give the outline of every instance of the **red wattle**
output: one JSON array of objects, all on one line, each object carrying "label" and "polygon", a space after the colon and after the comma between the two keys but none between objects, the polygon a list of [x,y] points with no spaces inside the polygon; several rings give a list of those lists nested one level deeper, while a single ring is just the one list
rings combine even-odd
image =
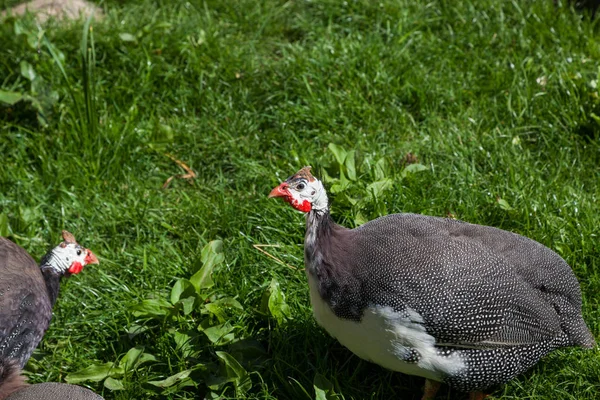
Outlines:
[{"label": "red wattle", "polygon": [[70,274],[76,274],[80,273],[83,269],[83,265],[80,262],[76,261],[72,263],[68,270]]},{"label": "red wattle", "polygon": [[300,211],[305,212],[310,212],[312,207],[312,204],[307,200],[305,200],[301,203],[297,202],[299,201],[294,201],[290,203],[294,208]]}]

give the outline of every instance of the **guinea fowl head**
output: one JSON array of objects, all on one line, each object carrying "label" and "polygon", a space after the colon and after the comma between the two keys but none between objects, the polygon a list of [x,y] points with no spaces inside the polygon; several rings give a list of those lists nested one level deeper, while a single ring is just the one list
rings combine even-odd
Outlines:
[{"label": "guinea fowl head", "polygon": [[303,212],[318,211],[316,212],[328,210],[328,199],[323,184],[310,173],[311,166],[306,166],[290,177],[270,192],[269,197],[281,197],[293,207],[298,210]]},{"label": "guinea fowl head", "polygon": [[50,269],[60,275],[70,276],[72,274],[79,274],[87,264],[99,264],[97,257],[89,250],[78,244],[73,235],[66,231],[62,231],[63,241],[49,252],[44,258],[42,262],[42,269]]}]

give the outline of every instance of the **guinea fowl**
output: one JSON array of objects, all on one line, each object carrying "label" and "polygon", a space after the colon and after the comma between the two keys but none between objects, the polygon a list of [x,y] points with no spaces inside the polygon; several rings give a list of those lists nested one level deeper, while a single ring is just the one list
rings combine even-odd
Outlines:
[{"label": "guinea fowl", "polygon": [[50,382],[26,386],[12,393],[6,400],[91,400],[103,400],[103,398],[90,390],[76,385]]},{"label": "guinea fowl", "polygon": [[317,321],[330,334],[359,357],[395,371],[426,378],[424,399],[433,399],[442,381],[461,391],[470,392],[470,399],[483,399],[482,390],[507,381],[528,369],[544,356],[555,349],[567,346],[594,347],[595,341],[581,315],[582,300],[579,284],[568,264],[552,250],[528,238],[492,227],[471,224],[457,220],[412,214],[394,214],[381,217],[354,229],[347,229],[335,223],[330,216],[328,198],[322,183],[311,175],[309,167],[305,167],[270,192],[269,197],[281,197],[296,209],[307,213],[304,257],[314,315]]},{"label": "guinea fowl", "polygon": [[20,372],[41,340],[49,325],[52,315],[52,310],[58,295],[60,278],[81,272],[85,265],[98,263],[96,256],[89,250],[79,245],[70,232],[62,231],[63,241],[44,256],[39,266],[24,249],[7,239],[0,237],[0,400],[4,399],[17,390],[25,386],[24,379]]}]

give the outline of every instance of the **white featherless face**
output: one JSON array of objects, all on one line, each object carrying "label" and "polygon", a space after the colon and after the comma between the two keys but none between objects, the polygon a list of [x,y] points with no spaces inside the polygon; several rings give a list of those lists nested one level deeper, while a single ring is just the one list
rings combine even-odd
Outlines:
[{"label": "white featherless face", "polygon": [[72,235],[65,231],[63,233],[64,241],[50,251],[44,258],[42,264],[42,268],[52,268],[56,273],[68,275],[80,273],[87,264],[98,264],[98,259],[91,251],[78,244],[74,239]]},{"label": "white featherless face", "polygon": [[305,167],[270,192],[269,197],[281,197],[296,209],[303,212],[310,212],[311,210],[322,211],[326,210],[328,206],[328,198],[324,187],[321,181],[313,177],[310,173],[310,167]]}]

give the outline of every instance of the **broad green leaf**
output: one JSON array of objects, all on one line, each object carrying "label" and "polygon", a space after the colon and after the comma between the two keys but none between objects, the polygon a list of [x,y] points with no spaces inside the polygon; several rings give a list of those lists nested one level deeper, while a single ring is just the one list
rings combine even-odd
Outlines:
[{"label": "broad green leaf", "polygon": [[165,21],[161,21],[163,22],[158,22],[158,23],[152,26],[152,28],[156,30],[159,29],[170,29],[173,25],[172,23]]},{"label": "broad green leaf", "polygon": [[413,164],[410,164],[406,166],[403,170],[400,175],[404,179],[408,174],[413,173],[424,171],[428,169],[427,167],[421,164],[417,163]]},{"label": "broad green leaf", "polygon": [[41,218],[41,214],[39,209],[34,207],[19,207],[19,212],[21,220],[25,225],[28,225],[36,223]]},{"label": "broad green leaf", "polygon": [[232,309],[236,309],[243,310],[242,305],[238,301],[233,298],[229,297],[218,299],[203,305],[204,310],[214,315],[219,319],[220,323],[224,323],[229,317],[228,311]]},{"label": "broad green leaf", "polygon": [[216,351],[216,354],[224,363],[231,371],[230,377],[235,377],[240,378],[246,376],[247,372],[239,363],[234,357],[227,353],[222,351]]},{"label": "broad green leaf", "polygon": [[237,395],[239,396],[248,391],[252,387],[252,383],[249,375],[246,370],[242,367],[236,359],[228,353],[220,351],[216,351],[216,355],[224,362],[226,368],[227,376],[230,378],[234,378],[234,383]]},{"label": "broad green leaf", "polygon": [[201,259],[204,264],[211,263],[216,264],[220,263],[224,260],[223,251],[223,244],[222,240],[213,240],[203,247],[201,254]]},{"label": "broad green leaf", "polygon": [[[211,391],[210,391],[205,395],[204,400],[222,400],[223,398],[221,394],[215,391],[219,389],[213,385],[208,384],[208,382],[207,381],[207,385]],[[213,382],[212,382],[210,383],[215,383]]]},{"label": "broad green leaf", "polygon": [[150,328],[149,327],[145,325],[133,324],[126,330],[130,339],[134,338],[136,336],[148,330]]},{"label": "broad green leaf", "polygon": [[161,299],[146,299],[131,308],[133,316],[160,316],[167,315],[172,307],[170,303],[165,300]]},{"label": "broad green leaf", "polygon": [[326,170],[322,170],[321,173],[321,177],[320,177],[322,182],[331,183],[336,182],[337,180],[337,178],[332,177],[328,174]]},{"label": "broad green leaf", "polygon": [[379,181],[385,179],[387,176],[387,167],[385,158],[381,158],[376,162],[374,170],[375,174],[375,180]]},{"label": "broad green leaf", "polygon": [[12,105],[18,102],[24,98],[25,97],[22,93],[16,92],[12,92],[8,91],[0,90],[0,102],[10,105]]},{"label": "broad green leaf", "polygon": [[134,366],[134,369],[136,369],[141,365],[148,362],[153,362],[157,361],[156,357],[154,355],[147,353],[143,353],[138,359]]},{"label": "broad green leaf", "polygon": [[212,303],[208,303],[204,305],[204,309],[215,316],[216,316],[220,323],[224,323],[227,320],[228,316],[223,307],[219,304]]},{"label": "broad green leaf", "polygon": [[14,32],[16,36],[21,35],[25,35],[26,41],[29,46],[31,50],[39,50],[39,39],[36,31],[29,28],[26,23],[16,20],[13,26]]},{"label": "broad green leaf", "polygon": [[123,367],[125,371],[132,370],[137,362],[138,358],[143,354],[144,348],[143,346],[137,346],[130,349],[121,360],[119,365]]},{"label": "broad green leaf", "polygon": [[24,60],[20,62],[20,71],[22,76],[30,81],[31,81],[35,80],[36,76],[35,70],[34,70],[32,65],[26,61],[24,61]]},{"label": "broad green leaf", "polygon": [[0,215],[0,236],[2,237],[6,237],[9,235],[10,231],[9,227],[8,218],[6,214],[2,213]]},{"label": "broad green leaf", "polygon": [[164,388],[172,386],[177,383],[189,377],[189,376],[193,369],[188,369],[183,371],[182,371],[171,376],[163,380],[157,381],[149,381],[148,383],[154,386]]},{"label": "broad green leaf", "polygon": [[86,368],[76,372],[67,375],[65,379],[68,383],[75,384],[87,381],[91,381],[98,382],[110,376],[115,376],[122,375],[124,372],[123,368],[114,366],[116,365],[112,362],[108,362],[104,364],[94,364]]},{"label": "broad green leaf", "polygon": [[[56,63],[61,63],[59,64],[64,65],[66,59],[64,53],[54,46],[50,41],[45,38],[44,43],[45,45],[48,49],[53,59]],[[36,49],[38,45],[36,43]]]},{"label": "broad green leaf", "polygon": [[172,329],[171,333],[176,344],[176,349],[181,352],[181,353],[185,358],[191,355],[193,351],[190,341],[191,341],[191,336],[186,333],[180,332],[175,329]]},{"label": "broad green leaf", "polygon": [[108,377],[104,382],[104,386],[108,389],[112,391],[124,390],[124,386],[121,380],[118,380],[111,377]]},{"label": "broad green leaf", "polygon": [[224,256],[222,252],[222,240],[215,240],[210,242],[202,249],[201,256],[202,266],[190,279],[190,281],[198,293],[200,293],[202,289],[206,289],[211,287],[215,284],[212,280],[211,275],[216,265],[217,265],[224,261]]},{"label": "broad green leaf", "polygon": [[502,199],[497,199],[497,202],[501,209],[509,211],[514,209],[513,208],[506,200]]},{"label": "broad green leaf", "polygon": [[273,278],[267,290],[268,299],[267,303],[270,314],[276,319],[279,324],[283,323],[287,319],[291,319],[291,313],[290,309],[285,300],[285,295],[281,289],[278,281],[274,278]]},{"label": "broad green leaf", "polygon": [[158,127],[157,131],[158,135],[158,138],[162,141],[172,142],[174,138],[174,131],[172,127],[166,124],[159,124]]},{"label": "broad green leaf", "polygon": [[359,211],[358,211],[355,216],[354,221],[356,226],[360,226],[368,222],[368,219]]},{"label": "broad green leaf", "polygon": [[243,364],[255,362],[259,362],[268,358],[268,354],[264,347],[258,340],[254,339],[244,339],[233,342],[228,348],[228,352],[239,362]]},{"label": "broad green leaf", "polygon": [[174,304],[179,301],[182,294],[187,291],[193,291],[187,295],[194,293],[193,292],[194,288],[190,281],[186,279],[178,279],[173,286],[171,291],[170,298],[171,303]]},{"label": "broad green leaf", "polygon": [[384,192],[392,186],[392,180],[387,178],[382,180],[374,182],[368,185],[366,189],[369,195],[373,196],[376,199],[380,197]]},{"label": "broad green leaf", "polygon": [[164,150],[168,144],[172,142],[174,137],[174,132],[172,127],[168,125],[162,123],[158,123],[153,130],[152,141],[148,144],[152,149],[157,150],[164,152]]},{"label": "broad green leaf", "polygon": [[181,303],[183,307],[183,309],[184,315],[188,315],[194,310],[194,306],[196,302],[197,296],[193,295],[180,300],[179,303]]},{"label": "broad green leaf", "polygon": [[338,180],[331,186],[330,191],[333,193],[338,193],[342,192],[348,188],[350,184],[350,182],[345,176],[343,172],[344,171],[340,171],[340,179]]},{"label": "broad green leaf", "polygon": [[126,371],[131,371],[137,369],[141,365],[147,362],[152,362],[157,360],[153,355],[148,353],[144,353],[144,346],[137,346],[130,349],[125,356],[124,355],[119,364]]},{"label": "broad green leaf", "polygon": [[227,321],[226,323],[210,327],[202,330],[203,332],[213,344],[218,344],[222,345],[228,343],[236,337],[230,333],[235,329]]},{"label": "broad green leaf", "polygon": [[348,177],[350,180],[355,181],[356,179],[355,155],[355,151],[353,150],[347,153],[345,161],[346,170]]},{"label": "broad green leaf", "polygon": [[354,206],[355,205],[357,204],[359,200],[355,199],[356,198],[350,197],[347,193],[346,195],[346,199],[350,204]]},{"label": "broad green leaf", "polygon": [[119,36],[122,41],[127,42],[136,42],[136,40],[135,36],[129,33],[120,33]]},{"label": "broad green leaf", "polygon": [[[206,384],[209,389],[214,390],[219,390],[226,384],[235,382],[237,379],[237,377],[229,377],[221,375],[210,375],[206,377]],[[222,396],[217,398],[222,399]]]},{"label": "broad green leaf", "polygon": [[344,162],[347,156],[347,151],[340,146],[339,146],[331,142],[328,146],[329,150],[332,152],[336,159],[340,167],[344,165]]},{"label": "broad green leaf", "polygon": [[320,374],[316,374],[313,382],[313,386],[315,391],[315,400],[336,400],[339,398],[337,394],[335,394],[333,384],[322,375]]},{"label": "broad green leaf", "polygon": [[219,299],[212,302],[212,304],[215,304],[220,306],[223,308],[235,308],[241,310],[243,310],[243,306],[235,298],[231,297],[224,297]]}]

